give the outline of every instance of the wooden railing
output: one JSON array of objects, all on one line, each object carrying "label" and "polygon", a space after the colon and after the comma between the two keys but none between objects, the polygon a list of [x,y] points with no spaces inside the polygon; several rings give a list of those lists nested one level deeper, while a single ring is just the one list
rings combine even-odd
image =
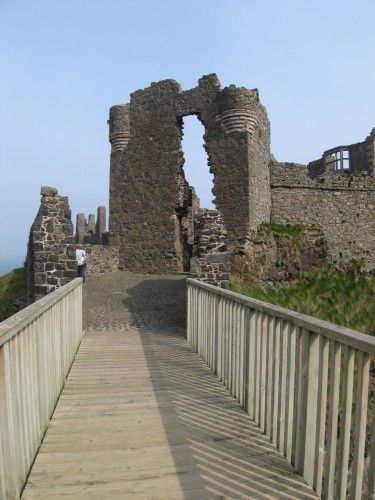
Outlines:
[{"label": "wooden railing", "polygon": [[70,283],[41,299],[0,324],[0,499],[18,499],[46,430],[82,337],[82,279],[75,279]]},{"label": "wooden railing", "polygon": [[188,278],[188,340],[264,432],[318,494],[324,498],[374,498],[375,464],[374,373],[370,374],[374,368],[375,338],[341,327],[231,292]]}]

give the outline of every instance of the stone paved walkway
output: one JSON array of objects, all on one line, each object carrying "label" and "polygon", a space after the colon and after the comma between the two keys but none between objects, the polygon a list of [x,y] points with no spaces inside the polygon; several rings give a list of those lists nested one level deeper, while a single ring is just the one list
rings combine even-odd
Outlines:
[{"label": "stone paved walkway", "polygon": [[138,277],[121,273],[117,273],[110,275],[87,280],[83,287],[83,307],[84,315],[83,322],[84,330],[107,331],[126,331],[136,328],[140,329],[167,330],[185,336],[186,320],[186,281],[184,276],[154,277]]},{"label": "stone paved walkway", "polygon": [[186,289],[184,277],[146,278],[116,274],[85,281],[83,292],[85,334],[21,499],[111,499],[177,500],[221,498],[271,499],[310,499],[316,497],[287,461],[276,450],[186,341],[185,337],[186,311]]}]

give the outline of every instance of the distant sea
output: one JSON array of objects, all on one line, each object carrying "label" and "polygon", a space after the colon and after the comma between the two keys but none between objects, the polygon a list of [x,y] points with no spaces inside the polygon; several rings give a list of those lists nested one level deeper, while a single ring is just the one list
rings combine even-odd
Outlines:
[{"label": "distant sea", "polygon": [[14,269],[23,267],[24,261],[25,259],[20,258],[18,259],[0,259],[0,276],[2,276],[8,273]]}]

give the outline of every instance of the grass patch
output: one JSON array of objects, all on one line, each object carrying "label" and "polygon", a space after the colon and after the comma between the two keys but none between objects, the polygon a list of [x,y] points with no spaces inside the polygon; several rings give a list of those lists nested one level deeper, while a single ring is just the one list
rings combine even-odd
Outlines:
[{"label": "grass patch", "polygon": [[321,269],[310,274],[287,288],[263,287],[247,283],[242,283],[233,279],[230,284],[230,289],[239,293],[286,308],[375,336],[375,276],[362,271],[357,264],[353,264],[344,272],[337,271],[332,269]]},{"label": "grass patch", "polygon": [[304,227],[303,225],[299,224],[294,225],[286,224],[287,225],[273,223],[269,224],[270,223],[264,223],[260,226],[262,230],[269,233],[281,235],[288,235],[296,249],[299,250],[301,246],[301,237]]},{"label": "grass patch", "polygon": [[12,303],[19,298],[25,296],[27,284],[26,273],[26,268],[18,268],[5,275],[0,278],[0,321],[3,321],[13,314]]}]

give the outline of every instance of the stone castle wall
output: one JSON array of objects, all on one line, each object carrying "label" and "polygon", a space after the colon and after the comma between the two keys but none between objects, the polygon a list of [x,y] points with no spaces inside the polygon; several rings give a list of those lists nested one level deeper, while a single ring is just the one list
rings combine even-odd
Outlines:
[{"label": "stone castle wall", "polygon": [[190,277],[197,279],[222,288],[228,288],[229,284],[229,261],[227,245],[227,231],[222,216],[215,211],[205,209],[196,214],[195,229],[195,236],[193,248],[193,256],[190,262]]},{"label": "stone castle wall", "polygon": [[27,269],[28,293],[27,302],[30,304],[67,283],[77,276],[72,220],[67,197],[59,196],[57,189],[44,186],[41,190],[41,205],[30,231],[27,259]]},{"label": "stone castle wall", "polygon": [[375,177],[375,127],[363,142],[353,144],[345,146],[339,146],[330,150],[323,154],[322,158],[313,161],[308,164],[307,167],[310,177],[314,178],[330,170],[334,170],[334,164],[326,165],[326,158],[325,160],[326,153],[331,153],[340,149],[340,148],[345,149],[349,160],[347,167],[348,173],[353,173],[357,171],[361,172],[365,172],[369,175]]},{"label": "stone castle wall", "polygon": [[87,261],[86,276],[91,277],[98,276],[102,274],[112,273],[118,271],[119,265],[119,247],[95,244],[95,245],[89,244],[84,246],[84,250],[86,251]]},{"label": "stone castle wall", "polygon": [[[374,204],[375,128],[362,143],[339,147],[324,153],[322,158],[307,165],[283,164],[271,162],[270,145],[270,127],[265,108],[260,103],[257,89],[250,90],[232,85],[222,89],[215,74],[201,77],[196,88],[184,92],[175,80],[165,80],[133,93],[129,104],[112,107],[110,111],[110,141],[112,145],[110,184],[110,241],[120,244],[119,269],[156,273],[187,271],[189,267],[189,256],[193,256],[191,242],[187,244],[186,221],[194,225],[194,213],[186,195],[188,189],[183,170],[184,159],[181,144],[184,116],[195,114],[205,127],[204,144],[213,181],[214,203],[226,224],[228,253],[238,255],[237,261],[248,254],[247,249],[253,244],[261,223],[273,221],[282,224],[319,225],[326,235],[329,257],[334,264],[346,263],[351,259],[366,259],[369,268],[374,268],[374,224],[372,214]],[[345,162],[332,162],[338,158],[345,158]],[[197,272],[197,263],[195,259],[193,274]]]},{"label": "stone castle wall", "polygon": [[204,146],[208,155],[210,169],[214,176],[214,203],[224,217],[229,245],[246,245],[259,224],[270,217],[269,158],[269,144],[270,140],[269,123],[265,109],[260,103],[257,91],[231,86],[222,90],[216,75],[208,75],[199,80],[198,86],[188,91],[182,91],[178,83],[173,80],[159,82],[132,94],[130,105],[113,106],[110,111],[110,141],[112,145],[110,183],[110,244],[120,244],[120,269],[153,273],[180,272],[186,270],[184,253],[189,250],[184,241],[183,220],[189,212],[189,205],[181,192],[187,189],[183,168],[182,136],[184,116],[196,114],[205,127]]},{"label": "stone castle wall", "polygon": [[[40,189],[42,195],[40,208],[31,228],[28,245],[27,261],[27,304],[32,303],[77,277],[76,243],[81,243],[79,239],[75,242],[68,198],[59,195],[57,189],[50,187],[44,186]],[[117,271],[119,264],[119,247],[99,244],[85,243],[84,247],[88,258],[87,277],[91,277]],[[105,226],[101,222],[105,217],[105,211],[99,206],[98,213],[99,217],[97,223],[91,219],[81,231],[77,228],[76,239],[78,234],[83,235],[84,230],[90,229],[90,221],[97,234],[104,234]],[[96,238],[91,239],[95,242]]]},{"label": "stone castle wall", "polygon": [[306,169],[303,165],[291,164],[274,164],[271,169],[272,221],[279,224],[290,224],[319,225],[324,231],[331,263],[338,265],[348,262],[353,259],[365,259],[368,269],[375,269],[375,221],[374,217],[375,201],[375,179],[364,172],[354,172],[350,174],[343,174],[328,172],[314,179],[309,178]]}]

